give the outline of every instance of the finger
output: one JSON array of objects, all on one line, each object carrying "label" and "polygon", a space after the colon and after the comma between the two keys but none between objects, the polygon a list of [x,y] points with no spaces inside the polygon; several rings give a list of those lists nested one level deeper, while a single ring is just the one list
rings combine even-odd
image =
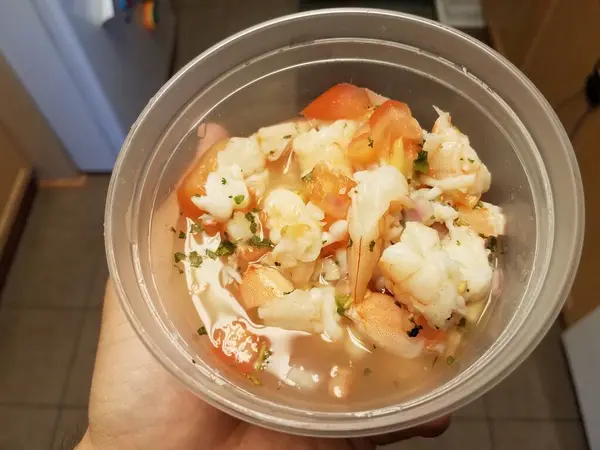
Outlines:
[{"label": "finger", "polygon": [[444,433],[449,426],[450,422],[450,416],[445,416],[426,424],[397,432],[383,435],[370,437],[371,442],[378,445],[385,445],[415,437],[425,437],[429,438],[436,437]]}]

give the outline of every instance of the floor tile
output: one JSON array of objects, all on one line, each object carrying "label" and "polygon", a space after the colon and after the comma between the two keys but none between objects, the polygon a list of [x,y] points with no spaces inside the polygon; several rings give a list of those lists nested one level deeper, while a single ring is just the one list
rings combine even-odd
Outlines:
[{"label": "floor tile", "polygon": [[582,427],[579,421],[497,421],[492,423],[492,436],[495,450],[587,450],[587,445]]},{"label": "floor tile", "polygon": [[381,450],[487,450],[491,450],[490,431],[487,421],[464,421],[454,420],[447,431],[442,435],[436,438],[415,438],[386,446],[377,447]]},{"label": "floor tile", "polygon": [[74,409],[63,409],[60,413],[53,443],[52,450],[64,450],[74,448],[84,435],[88,425],[88,415],[87,408],[76,408]]},{"label": "floor tile", "polygon": [[102,307],[104,298],[106,285],[109,275],[105,254],[104,252],[100,255],[98,255],[98,259],[96,262],[96,266],[94,270],[93,279],[91,289],[89,294],[88,307],[92,309],[98,309]]},{"label": "floor tile", "polygon": [[486,418],[486,411],[484,402],[483,398],[480,397],[467,405],[452,413],[452,417],[461,418],[478,419],[482,419]]},{"label": "floor tile", "polygon": [[43,409],[24,407],[14,407],[0,406],[0,450],[48,450],[50,447],[54,427],[58,413],[58,409],[48,408]]},{"label": "floor tile", "polygon": [[28,222],[40,222],[46,226],[59,226],[69,228],[79,228],[83,227],[92,228],[96,231],[102,229],[104,218],[105,201],[110,179],[110,175],[88,175],[84,186],[75,188],[43,188],[38,191]]},{"label": "floor tile", "polygon": [[510,376],[485,396],[485,403],[488,415],[492,418],[556,419],[575,419],[579,418],[579,413],[560,339],[560,329],[556,323],[539,346],[527,360]]},{"label": "floor tile", "polygon": [[101,311],[88,311],[85,316],[81,337],[78,345],[77,352],[73,365],[68,376],[67,388],[64,400],[64,404],[72,406],[88,406],[89,394],[94,366],[97,347],[100,330],[101,316]]},{"label": "floor tile", "polygon": [[66,379],[75,348],[84,314],[83,312],[63,311],[43,311],[1,310],[0,315],[0,355],[2,367],[0,371],[0,403],[26,403],[58,405],[61,399]]},{"label": "floor tile", "polygon": [[62,308],[83,307],[87,305],[93,279],[93,273],[104,250],[102,233],[98,232],[91,232],[82,227],[78,229],[69,229],[34,221],[29,223],[20,244],[2,295],[2,306],[12,308]]}]

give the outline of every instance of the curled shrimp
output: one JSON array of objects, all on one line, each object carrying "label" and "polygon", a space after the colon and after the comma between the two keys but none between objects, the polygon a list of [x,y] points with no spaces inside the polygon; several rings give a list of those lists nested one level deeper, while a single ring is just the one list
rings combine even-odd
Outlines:
[{"label": "curled shrimp", "polygon": [[349,212],[348,219],[350,240],[349,244],[349,274],[351,289],[351,295],[356,302],[360,301],[363,297],[372,274],[380,258],[383,246],[383,236],[386,230],[386,222],[384,217],[392,204],[400,204],[409,202],[408,193],[408,184],[404,176],[395,168],[391,166],[383,166],[371,171],[356,172],[354,176],[358,183],[356,187],[351,190],[350,196],[352,201]]},{"label": "curled shrimp", "polygon": [[367,291],[362,301],[354,304],[346,312],[346,316],[352,320],[356,327],[358,333],[369,339],[379,347],[404,358],[416,358],[427,348],[433,347],[445,339],[445,333],[431,328],[425,322],[414,315],[389,295]]},{"label": "curled shrimp", "polygon": [[444,192],[446,197],[450,200],[473,207],[477,202],[483,193],[489,189],[491,181],[491,174],[470,144],[468,137],[452,125],[450,115],[434,107],[439,116],[434,125],[432,132],[425,135],[423,150],[427,152],[429,171],[420,178],[422,182],[433,187],[438,187]]}]

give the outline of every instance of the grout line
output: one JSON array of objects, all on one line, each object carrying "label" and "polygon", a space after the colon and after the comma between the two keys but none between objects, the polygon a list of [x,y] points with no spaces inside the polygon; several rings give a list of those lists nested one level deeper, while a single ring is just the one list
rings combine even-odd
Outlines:
[{"label": "grout line", "polygon": [[[58,430],[58,425],[64,409],[66,396],[67,394],[69,383],[73,375],[73,370],[78,353],[83,334],[85,322],[87,314],[82,311],[81,317],[81,321],[75,342],[73,352],[69,361],[68,367],[63,385],[60,399],[60,403],[57,416],[55,420],[51,437],[50,446],[49,450],[53,450],[54,443]],[[90,285],[88,288],[88,297],[92,288]]]},{"label": "grout line", "polygon": [[19,312],[44,312],[48,311],[63,312],[81,312],[94,311],[101,310],[101,306],[91,305],[87,304],[84,306],[30,306],[2,305],[0,309],[4,311]]},{"label": "grout line", "polygon": [[12,401],[6,402],[0,401],[0,407],[17,408],[45,409],[58,409],[61,407],[60,403],[56,404],[50,403],[24,402],[18,402]]}]

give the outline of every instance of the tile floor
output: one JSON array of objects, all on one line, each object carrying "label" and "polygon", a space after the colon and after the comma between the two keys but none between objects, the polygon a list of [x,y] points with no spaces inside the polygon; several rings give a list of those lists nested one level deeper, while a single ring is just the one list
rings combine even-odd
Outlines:
[{"label": "tile floor", "polygon": [[[86,426],[88,394],[98,335],[103,292],[107,271],[103,249],[102,222],[104,199],[108,182],[108,176],[92,176],[84,187],[76,189],[46,189],[39,192],[0,301],[0,450],[60,450],[73,448]],[[556,325],[533,355],[506,380],[486,395],[454,414],[452,426],[443,436],[435,439],[415,439],[385,448],[392,450],[447,449],[476,450],[585,450],[587,446],[560,341],[560,328]],[[256,2],[237,0],[172,0],[179,22],[175,68],[180,67],[211,44],[228,35],[256,22],[309,7],[307,2],[292,0],[263,0]],[[387,3],[392,6],[426,15],[432,15],[427,1],[405,0]]]}]

